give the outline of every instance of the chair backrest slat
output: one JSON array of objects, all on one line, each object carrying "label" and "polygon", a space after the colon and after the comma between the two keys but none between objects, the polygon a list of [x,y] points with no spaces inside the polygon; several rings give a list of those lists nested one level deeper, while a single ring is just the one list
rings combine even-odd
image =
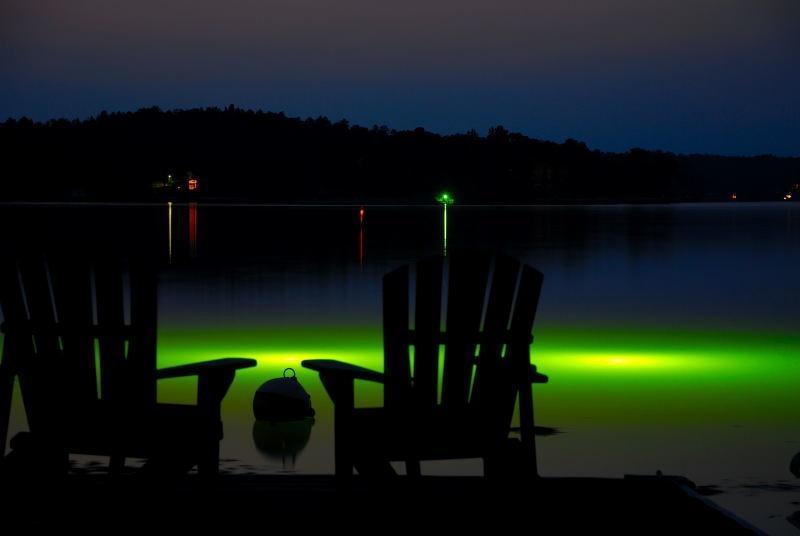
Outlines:
[{"label": "chair backrest slat", "polygon": [[[516,260],[504,255],[498,255],[495,259],[494,268],[491,278],[491,287],[484,320],[483,332],[484,336],[481,343],[479,356],[480,366],[477,371],[471,399],[472,404],[479,405],[485,401],[488,406],[492,406],[486,410],[495,413],[495,406],[498,402],[497,397],[501,395],[496,390],[502,388],[497,385],[500,381],[502,353],[504,345],[508,342],[511,311],[520,271],[520,263]],[[488,389],[495,389],[494,392],[484,392]]]},{"label": "chair backrest slat", "polygon": [[[527,374],[530,363],[529,349],[530,345],[528,337],[532,331],[541,290],[543,278],[542,273],[529,266],[523,266],[520,278],[510,329],[512,336],[507,352],[508,367],[519,383],[521,377]],[[514,399],[506,401],[511,407],[514,403]]]},{"label": "chair backrest slat", "polygon": [[[133,409],[156,403],[155,371],[157,324],[157,291],[155,270],[138,267],[130,269],[130,325],[126,325],[125,302],[125,268],[120,260],[109,258],[94,262],[77,254],[70,257],[62,255],[50,257],[27,255],[0,263],[0,303],[6,328],[2,358],[4,364],[12,364],[13,373],[19,377],[23,401],[31,428],[47,433],[59,427],[62,417],[79,417],[82,409],[101,400]],[[100,390],[98,393],[95,342],[99,351]],[[94,273],[94,296],[92,283]]]},{"label": "chair backrest slat", "polygon": [[[29,320],[19,270],[19,263],[12,258],[0,264],[0,307],[2,311],[5,328],[0,366],[4,367],[4,376],[11,378],[17,376],[21,394],[24,400],[33,400],[32,392],[35,388],[30,379],[19,374],[22,367],[33,360],[34,349],[32,334],[27,330],[18,330],[15,326],[26,326]],[[6,422],[5,426],[0,422],[0,438],[4,438],[7,431],[7,424],[11,408],[11,390],[2,401],[7,406],[0,409],[4,414],[0,417]],[[29,426],[33,427],[38,424],[38,416],[32,405],[25,405],[25,411]],[[5,387],[13,390],[13,383],[8,383]]]},{"label": "chair backrest slat", "polygon": [[133,386],[129,396],[136,398],[142,404],[148,405],[155,404],[157,400],[156,382],[157,354],[157,330],[158,320],[157,275],[152,266],[133,263],[130,272],[130,291],[131,301],[130,305],[131,327],[133,335],[130,341],[127,363],[127,375]]},{"label": "chair backrest slat", "polygon": [[125,340],[121,332],[125,322],[123,292],[124,287],[123,274],[119,259],[111,257],[98,261],[94,267],[94,274],[97,310],[97,324],[104,333],[98,337],[98,346],[101,375],[101,390],[104,397],[116,397],[125,396],[120,392],[125,388],[122,384],[123,369],[125,361]]},{"label": "chair backrest slat", "polygon": [[[436,256],[419,261],[415,267],[415,293],[414,324],[409,330],[408,321],[411,269],[404,266],[384,276],[383,310],[384,332],[385,405],[388,411],[407,412],[412,409],[423,414],[436,408],[454,416],[466,411],[481,419],[495,431],[508,430],[513,416],[521,376],[528,377],[528,370],[521,358],[529,360],[528,349],[542,281],[542,274],[510,257],[455,251],[446,257]],[[442,332],[442,289],[447,284],[446,325]],[[440,350],[444,346],[443,370],[439,370]],[[409,346],[413,346],[413,364],[410,364]],[[441,400],[437,394],[441,387]]]},{"label": "chair backrest slat", "polygon": [[404,408],[408,405],[411,388],[408,335],[409,293],[408,280],[409,268],[405,266],[386,275],[383,280],[383,310],[384,330],[383,334],[385,362],[384,371],[385,376],[384,395],[386,408]]},{"label": "chair backrest slat", "polygon": [[442,390],[442,406],[456,410],[467,407],[469,389],[475,359],[476,341],[478,337],[489,271],[489,257],[459,252],[450,254],[446,329],[449,338],[445,350]]},{"label": "chair backrest slat", "polygon": [[90,332],[93,323],[90,263],[84,256],[77,259],[53,258],[50,263],[53,296],[59,323],[63,327],[61,337],[63,352],[65,378],[69,383],[77,404],[92,403],[98,399],[94,345],[94,339]]},{"label": "chair backrest slat", "polygon": [[[10,330],[12,326],[26,323],[28,320],[24,298],[22,289],[20,285],[20,279],[18,271],[18,263],[13,261],[0,263],[0,306],[2,310],[4,321],[7,325],[7,329]],[[8,331],[5,338],[8,339]],[[12,359],[15,354],[11,353]]]},{"label": "chair backrest slat", "polygon": [[54,308],[50,295],[50,285],[46,265],[42,259],[26,257],[19,261],[20,274],[29,319],[33,325],[39,329],[33,329],[33,340],[37,354],[51,360],[56,359],[60,346],[57,335],[52,328],[55,324]]},{"label": "chair backrest slat", "polygon": [[432,257],[419,262],[416,267],[415,321],[414,362],[414,383],[415,403],[419,409],[431,409],[438,403],[439,341],[441,318],[442,277],[443,263],[441,257]]},{"label": "chair backrest slat", "polygon": [[543,279],[542,273],[530,266],[524,265],[522,271],[517,296],[510,328],[513,334],[519,334],[522,340],[525,336],[529,335],[532,331],[537,309],[537,305],[540,297]]}]

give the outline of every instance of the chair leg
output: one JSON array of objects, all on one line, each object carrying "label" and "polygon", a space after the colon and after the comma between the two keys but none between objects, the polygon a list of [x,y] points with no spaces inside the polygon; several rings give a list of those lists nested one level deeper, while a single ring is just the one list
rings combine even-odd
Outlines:
[{"label": "chair leg", "polygon": [[[219,474],[220,441],[223,436],[222,428],[223,424],[221,420],[217,420],[216,426],[208,425],[204,426],[204,436],[205,438],[196,454],[198,472],[201,477],[213,477]],[[218,413],[215,417],[219,419]]]},{"label": "chair leg", "polygon": [[[0,365],[0,461],[4,458],[8,434],[8,429],[10,418],[13,393],[14,383],[14,374],[8,365],[4,363]],[[4,360],[9,358],[3,356]]]},{"label": "chair leg", "polygon": [[347,481],[351,479],[353,475],[354,465],[354,459],[347,426],[346,417],[342,417],[342,412],[335,412],[334,453],[335,474],[338,480],[343,481]]},{"label": "chair leg", "polygon": [[198,405],[204,416],[204,422],[209,423],[204,428],[204,443],[199,454],[198,465],[198,473],[204,477],[213,477],[219,474],[219,446],[223,435],[221,415],[221,403],[234,378],[234,371],[230,371],[223,374],[214,374],[200,375],[198,381]]},{"label": "chair leg", "polygon": [[[365,479],[380,480],[396,477],[398,475],[389,461],[375,457],[357,458],[354,462],[353,467],[357,470],[359,475]],[[339,479],[346,482],[348,478],[352,477],[352,468],[350,473]]]},{"label": "chair leg", "polygon": [[201,477],[213,477],[219,474],[219,440],[215,439],[214,441],[210,441],[201,452],[198,462],[198,472]]},{"label": "chair leg", "polygon": [[504,456],[501,456],[496,453],[483,457],[483,463],[484,475],[487,479],[500,480],[508,478],[511,473],[520,471],[521,467],[519,467],[520,460],[517,460],[512,453],[508,453]]},{"label": "chair leg", "polygon": [[323,385],[326,389],[334,403],[334,444],[335,474],[338,481],[347,483],[351,480],[355,466],[354,446],[351,431],[352,412],[354,407],[354,381],[351,377],[344,380],[321,372],[320,378]]},{"label": "chair leg", "polygon": [[119,476],[122,472],[125,466],[125,456],[118,454],[111,454],[109,464],[109,469],[110,475],[114,477]]},{"label": "chair leg", "polygon": [[421,476],[420,460],[416,459],[407,459],[406,462],[406,472],[409,477],[413,478],[417,478]]}]

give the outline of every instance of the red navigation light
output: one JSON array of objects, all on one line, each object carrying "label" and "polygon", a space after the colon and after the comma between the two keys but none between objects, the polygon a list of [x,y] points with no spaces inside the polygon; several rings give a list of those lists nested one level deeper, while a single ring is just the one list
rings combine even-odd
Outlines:
[{"label": "red navigation light", "polygon": [[196,190],[198,187],[198,180],[193,178],[188,180],[188,189],[191,190]]},{"label": "red navigation light", "polygon": [[359,219],[360,223],[363,223],[364,221],[365,214],[365,210],[363,206],[359,208]]}]

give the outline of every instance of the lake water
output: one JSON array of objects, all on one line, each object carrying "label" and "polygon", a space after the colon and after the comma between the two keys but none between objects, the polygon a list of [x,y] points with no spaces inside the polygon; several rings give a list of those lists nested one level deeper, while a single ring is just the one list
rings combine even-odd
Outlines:
[{"label": "lake water", "polygon": [[[546,275],[534,333],[533,360],[552,380],[534,389],[537,425],[555,427],[562,433],[537,439],[541,474],[548,476],[621,476],[625,474],[679,474],[722,491],[712,499],[769,532],[793,532],[785,517],[800,508],[800,481],[789,472],[789,462],[800,446],[800,204],[727,204],[701,205],[525,207],[449,207],[446,248],[470,247],[503,251],[536,267]],[[381,369],[381,276],[389,270],[445,249],[441,207],[366,207],[363,224],[355,207],[164,205],[3,205],[0,210],[3,228],[30,241],[89,241],[98,247],[125,248],[132,242],[160,261],[158,360],[160,367],[230,355],[257,358],[259,367],[240,372],[224,404],[224,468],[230,471],[328,473],[333,471],[333,409],[315,373],[301,369],[300,360],[313,357],[333,358]],[[281,375],[285,367],[294,368],[302,385],[310,392],[317,415],[307,443],[295,456],[280,457],[274,440],[261,453],[253,440],[252,396],[262,382]],[[189,380],[166,380],[158,389],[162,401],[191,401],[194,385]],[[474,474],[482,469],[478,462],[423,463],[423,472]],[[357,384],[358,405],[380,405],[382,395],[379,385]],[[307,430],[294,431],[288,442],[302,448]],[[14,427],[24,426],[19,410],[15,412]]]}]

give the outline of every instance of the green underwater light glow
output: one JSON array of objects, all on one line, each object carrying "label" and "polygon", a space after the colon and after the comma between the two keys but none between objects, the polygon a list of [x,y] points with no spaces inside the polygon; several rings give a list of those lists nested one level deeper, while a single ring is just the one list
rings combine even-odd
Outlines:
[{"label": "green underwater light glow", "polygon": [[[800,377],[800,334],[695,332],[607,329],[584,330],[544,325],[536,329],[537,337],[532,349],[532,359],[540,371],[550,376],[550,384],[534,386],[538,420],[560,426],[581,423],[646,423],[650,424],[728,422],[800,422],[800,391],[796,387]],[[283,368],[292,367],[311,395],[320,416],[330,413],[330,404],[315,372],[302,369],[300,361],[311,358],[333,358],[377,370],[383,370],[380,328],[375,326],[300,327],[294,328],[258,328],[165,330],[159,334],[159,366],[166,366],[224,356],[244,356],[258,359],[258,367],[240,372],[225,404],[233,411],[248,413],[253,393],[261,382],[281,375]],[[191,380],[174,380],[159,387],[165,401],[175,401],[193,392]],[[382,405],[382,386],[365,382],[357,386],[358,405]]]},{"label": "green underwater light glow", "polygon": [[[537,422],[568,431],[600,426],[686,427],[691,426],[786,426],[800,421],[800,333],[755,331],[657,330],[644,327],[578,329],[572,326],[540,324],[535,330],[536,339],[532,347],[532,362],[551,379],[548,384],[534,386]],[[204,325],[161,327],[158,335],[158,366],[164,367],[229,356],[254,357],[259,366],[239,371],[223,403],[224,421],[231,426],[251,427],[253,394],[264,381],[281,376],[287,366],[295,369],[299,381],[309,393],[317,413],[317,429],[333,426],[333,407],[315,372],[301,368],[302,359],[329,357],[380,371],[384,367],[380,326],[364,323],[292,326]],[[177,378],[158,382],[159,401],[171,403],[196,403],[197,378]],[[355,383],[357,406],[382,406],[383,400],[382,385],[359,381]]]}]

